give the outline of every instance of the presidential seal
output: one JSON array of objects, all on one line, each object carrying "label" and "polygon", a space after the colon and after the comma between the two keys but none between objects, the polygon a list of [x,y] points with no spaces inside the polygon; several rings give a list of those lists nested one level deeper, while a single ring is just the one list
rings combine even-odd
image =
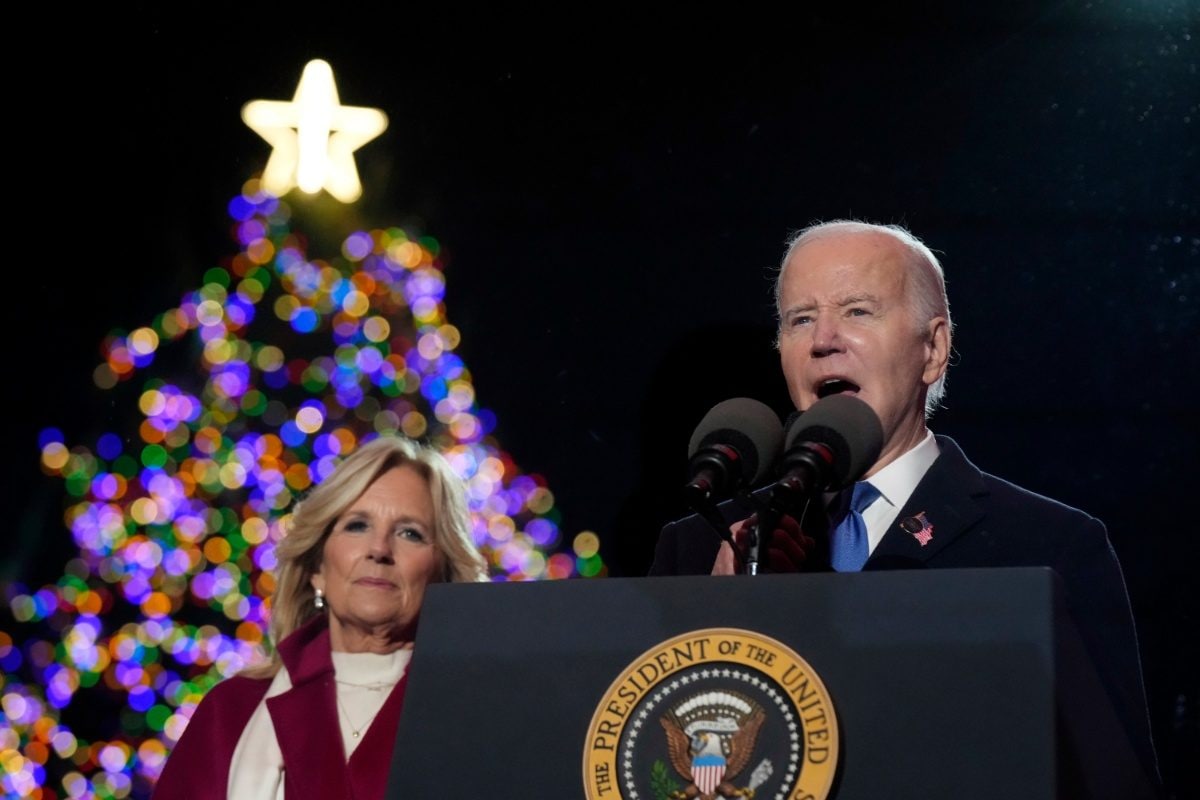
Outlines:
[{"label": "presidential seal", "polygon": [[588,730],[583,759],[583,777],[587,800],[716,800],[720,798],[753,798],[757,800],[826,800],[837,769],[839,740],[836,716],[826,688],[807,662],[780,642],[748,630],[719,628],[698,630],[665,641],[637,657],[602,696]]}]

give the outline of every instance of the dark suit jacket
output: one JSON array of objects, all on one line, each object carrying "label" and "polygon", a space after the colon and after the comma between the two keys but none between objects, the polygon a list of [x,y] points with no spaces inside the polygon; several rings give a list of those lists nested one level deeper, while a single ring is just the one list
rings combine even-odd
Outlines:
[{"label": "dark suit jacket", "polygon": [[[266,701],[285,766],[285,798],[344,798],[348,800],[374,800],[384,796],[407,679],[407,673],[390,694],[347,763],[344,754],[339,725],[330,638],[326,618],[321,614],[295,631],[279,645],[279,652],[293,685],[291,689]],[[155,800],[225,800],[232,757],[245,727],[270,686],[271,679],[236,676],[215,685],[204,697],[169,757],[153,793]]]},{"label": "dark suit jacket", "polygon": [[[1102,522],[1082,512],[978,470],[949,437],[937,436],[940,453],[870,557],[864,569],[1051,566],[1062,579],[1067,607],[1136,753],[1156,782],[1157,772],[1133,618],[1120,566]],[[698,515],[668,524],[661,533],[650,575],[709,574],[721,541]],[[812,503],[801,519],[801,527],[821,545],[827,543],[828,521],[820,503]],[[922,512],[932,527],[932,537],[925,546],[899,523]],[[729,523],[747,517],[751,510],[732,500],[719,508]],[[827,553],[817,553],[814,570],[829,570]]]}]

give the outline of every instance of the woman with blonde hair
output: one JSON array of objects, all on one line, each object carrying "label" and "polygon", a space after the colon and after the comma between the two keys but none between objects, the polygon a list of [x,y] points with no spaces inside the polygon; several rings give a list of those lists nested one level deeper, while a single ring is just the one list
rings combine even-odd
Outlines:
[{"label": "woman with blonde hair", "polygon": [[381,798],[385,789],[422,600],[428,583],[487,581],[486,563],[473,542],[462,483],[439,452],[390,435],[362,445],[295,507],[286,536],[277,544],[277,587],[271,601],[271,660],[217,685],[202,700],[167,762],[155,792],[155,798],[236,798],[240,800],[293,800],[300,797]]}]

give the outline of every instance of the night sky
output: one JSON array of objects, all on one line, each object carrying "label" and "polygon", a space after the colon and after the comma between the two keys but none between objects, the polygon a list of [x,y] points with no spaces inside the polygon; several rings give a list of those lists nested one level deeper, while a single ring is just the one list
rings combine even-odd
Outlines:
[{"label": "night sky", "polygon": [[402,225],[435,237],[443,246],[449,320],[458,326],[480,404],[497,415],[496,438],[522,469],[546,477],[568,532],[597,531],[611,575],[644,574],[661,524],[686,512],[680,498],[690,432],[710,406],[733,396],[760,398],[784,416],[790,410],[774,351],[771,282],[787,234],[815,220],[848,217],[905,224],[939,254],[945,268],[956,332],[946,403],[930,427],[955,439],[979,467],[1102,518],[1123,563],[1138,623],[1160,757],[1170,779],[1183,786],[1182,752],[1197,745],[1200,661],[1193,476],[1199,433],[1200,252],[1200,24],[1195,2],[1006,3],[921,17],[812,12],[777,21],[544,19],[545,35],[506,20],[473,20],[468,34],[449,19],[344,20],[290,27],[231,16],[196,24],[129,18],[101,37],[88,19],[42,20],[43,47],[36,63],[6,53],[19,147],[12,151],[8,283],[8,481],[19,514],[0,568],[0,580],[54,581],[73,547],[61,522],[62,485],[38,471],[37,431],[54,424],[75,442],[103,432],[116,413],[90,379],[104,334],[149,323],[235,249],[224,205],[265,162],[270,147],[239,120],[249,99],[289,100],[308,59],[330,61],[343,103],[384,109],[391,127],[356,154],[366,193],[352,212],[367,227]]}]

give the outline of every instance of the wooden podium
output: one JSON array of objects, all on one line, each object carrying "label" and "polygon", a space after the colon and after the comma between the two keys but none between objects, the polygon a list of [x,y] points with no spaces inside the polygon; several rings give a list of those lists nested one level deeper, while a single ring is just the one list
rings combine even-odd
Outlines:
[{"label": "wooden podium", "polygon": [[[824,796],[846,800],[954,799],[1151,798],[1152,790],[1062,608],[1058,578],[1049,568],[1013,568],[719,577],[665,577],[432,586],[426,595],[386,797],[612,798],[657,800],[651,791],[634,786],[646,770],[634,759],[627,730],[601,719],[606,703],[638,695],[646,684],[643,740],[662,737],[667,724],[650,719],[669,708],[670,697],[653,701],[649,683],[683,667],[667,658],[637,674],[638,659],[669,641],[708,629],[742,631],[780,643],[802,659],[827,691],[837,729],[835,774]],[[590,761],[589,749],[616,744],[619,738],[629,782]],[[802,797],[779,784],[787,753],[772,762],[775,780],[760,781],[754,798]],[[621,701],[610,707],[614,721],[637,709]],[[705,655],[714,675],[721,665],[714,646]],[[676,786],[688,783],[677,768],[670,776]]]}]

